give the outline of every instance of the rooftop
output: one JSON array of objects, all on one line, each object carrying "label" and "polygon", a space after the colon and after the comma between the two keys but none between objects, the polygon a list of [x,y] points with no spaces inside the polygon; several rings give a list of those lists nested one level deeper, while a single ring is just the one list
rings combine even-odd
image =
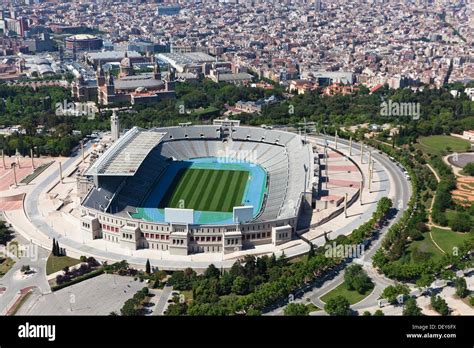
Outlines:
[{"label": "rooftop", "polygon": [[[120,60],[124,58],[125,56],[125,51],[105,51],[103,52],[91,52],[87,54],[88,58],[92,60]],[[134,58],[141,57],[140,53],[139,53],[135,51],[128,51],[126,55],[130,58]]]},{"label": "rooftop", "polygon": [[116,141],[88,170],[86,175],[111,176],[133,176],[152,149],[159,144],[165,133],[153,131],[146,131],[138,127],[134,127]]},{"label": "rooftop", "polygon": [[84,40],[88,40],[99,39],[96,36],[88,34],[76,34],[78,35],[74,35],[68,38],[68,40],[74,40],[79,41]]}]

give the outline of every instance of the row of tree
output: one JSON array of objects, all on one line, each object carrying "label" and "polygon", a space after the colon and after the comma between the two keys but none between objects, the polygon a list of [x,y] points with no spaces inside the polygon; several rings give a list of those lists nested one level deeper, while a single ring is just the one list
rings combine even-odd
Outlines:
[{"label": "row of tree", "polygon": [[145,300],[149,295],[149,289],[146,287],[144,287],[135,294],[132,298],[127,300],[121,308],[120,313],[123,316],[137,316],[143,314],[143,304]]},{"label": "row of tree", "polygon": [[[474,246],[474,240],[470,239],[460,246],[456,255],[446,254],[437,261],[432,258],[423,251],[414,249],[411,253],[408,247],[412,240],[423,238],[422,233],[428,230],[425,224],[428,219],[424,204],[420,201],[422,197],[421,192],[427,191],[432,181],[426,180],[427,176],[433,176],[426,166],[418,162],[417,155],[410,152],[409,148],[395,149],[389,146],[372,141],[372,145],[382,150],[400,161],[410,174],[413,193],[406,210],[399,221],[390,228],[383,240],[382,246],[375,254],[373,258],[373,265],[378,268],[388,277],[396,280],[416,283],[421,286],[429,285],[435,277],[441,275],[447,267],[454,269],[463,269],[469,265],[466,257]],[[446,209],[440,199],[439,208]],[[439,165],[436,160],[433,165]]]},{"label": "row of tree", "polygon": [[[314,248],[301,262],[288,263],[284,255],[278,259],[274,255],[260,257],[246,256],[243,261],[236,261],[229,271],[221,271],[211,264],[203,275],[198,275],[191,269],[174,272],[168,281],[176,290],[191,290],[193,299],[189,305],[185,303],[177,303],[169,306],[168,315],[186,314],[191,315],[233,315],[238,314],[257,315],[268,306],[285,299],[290,295],[298,293],[302,287],[306,286],[338,267],[345,261],[344,257],[325,256],[326,247]],[[392,205],[391,201],[385,197],[378,204],[372,218],[356,230],[349,236],[340,236],[335,240],[336,244],[349,245],[359,244],[372,237],[377,225],[385,218]],[[350,277],[351,285],[362,291],[369,286],[369,280],[355,267]]]}]

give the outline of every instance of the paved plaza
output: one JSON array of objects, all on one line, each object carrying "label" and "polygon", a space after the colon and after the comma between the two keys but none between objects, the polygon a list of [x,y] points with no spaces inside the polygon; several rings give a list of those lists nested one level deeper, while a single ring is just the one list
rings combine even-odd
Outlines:
[{"label": "paved plaza", "polygon": [[18,311],[18,315],[108,315],[113,311],[119,312],[125,301],[133,297],[136,292],[146,286],[145,282],[135,281],[132,277],[104,274],[93,278],[51,293],[42,295],[38,292],[34,292]]}]

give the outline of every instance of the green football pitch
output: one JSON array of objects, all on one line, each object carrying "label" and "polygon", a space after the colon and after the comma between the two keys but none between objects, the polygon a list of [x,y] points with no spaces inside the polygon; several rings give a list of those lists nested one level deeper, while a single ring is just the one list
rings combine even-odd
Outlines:
[{"label": "green football pitch", "polygon": [[195,169],[183,169],[180,170],[159,204],[158,208],[163,208],[167,207],[192,209],[200,211],[232,212],[234,206],[238,206],[242,205],[242,201],[247,181],[249,176],[249,172],[236,170]]}]

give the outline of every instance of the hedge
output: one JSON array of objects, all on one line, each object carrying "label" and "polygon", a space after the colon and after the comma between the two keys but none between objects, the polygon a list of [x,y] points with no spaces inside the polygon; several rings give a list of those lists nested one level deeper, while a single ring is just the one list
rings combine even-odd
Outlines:
[{"label": "hedge", "polygon": [[81,282],[88,279],[95,277],[104,273],[104,269],[100,267],[100,269],[95,270],[84,275],[75,278],[68,282],[58,285],[51,287],[51,289],[53,292],[64,288]]}]

